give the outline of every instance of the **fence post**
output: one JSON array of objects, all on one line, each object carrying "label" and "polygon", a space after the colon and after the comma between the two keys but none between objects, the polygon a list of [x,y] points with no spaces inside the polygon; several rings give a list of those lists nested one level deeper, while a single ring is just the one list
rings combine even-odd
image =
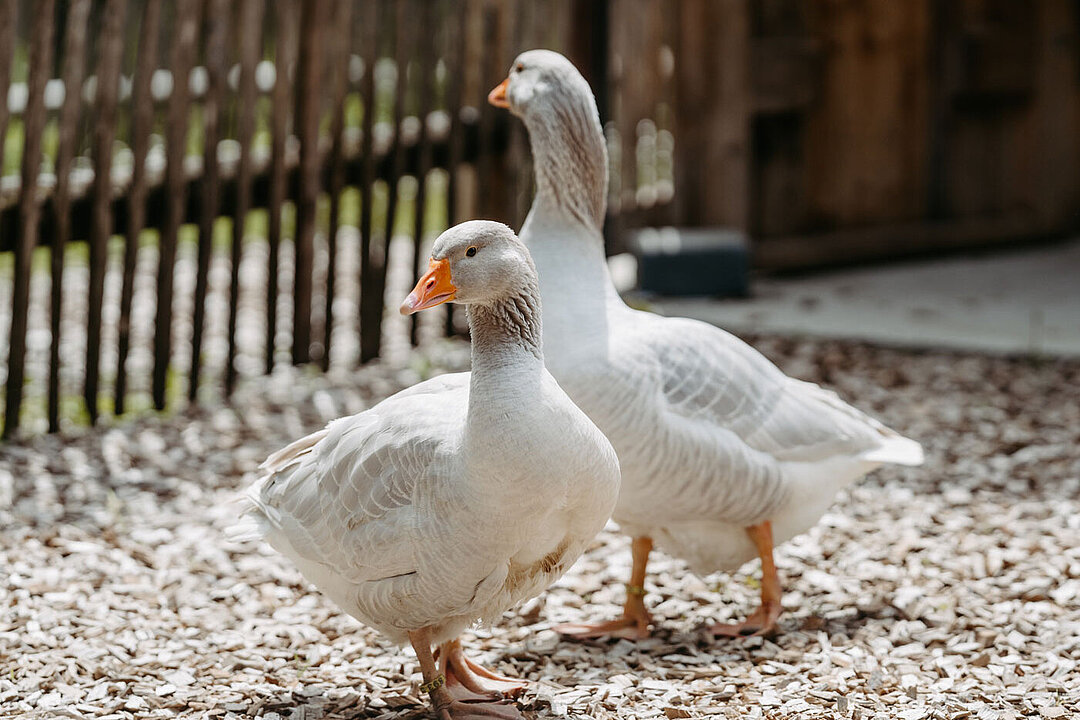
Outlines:
[{"label": "fence post", "polygon": [[197,397],[201,365],[201,353],[205,319],[205,306],[211,257],[213,250],[213,232],[220,206],[219,191],[220,185],[217,155],[224,104],[225,76],[228,70],[227,43],[230,8],[226,0],[206,0],[204,7],[209,28],[205,51],[205,60],[208,82],[206,94],[203,102],[204,154],[201,200],[199,209],[197,275],[194,302],[193,333],[188,395],[192,403]]},{"label": "fence post", "polygon": [[378,289],[378,277],[386,257],[380,254],[372,236],[373,214],[372,210],[375,175],[375,164],[373,154],[374,109],[376,96],[374,79],[376,66],[379,59],[377,26],[379,18],[386,15],[382,3],[368,2],[364,18],[365,24],[362,41],[365,72],[362,83],[363,108],[361,155],[361,220],[360,295],[359,308],[360,364],[378,357],[380,347],[381,317],[383,309],[383,301]]},{"label": "fence post", "polygon": [[349,85],[348,75],[352,21],[352,0],[337,0],[334,5],[330,30],[333,39],[331,93],[331,133],[332,137],[329,164],[329,178],[330,214],[327,233],[327,261],[321,366],[324,371],[329,369],[334,320],[333,311],[336,281],[337,237],[339,229],[340,202],[345,183],[345,172],[343,152],[344,107]]},{"label": "fence post", "polygon": [[297,203],[295,239],[293,336],[292,359],[294,364],[308,363],[310,356],[311,330],[313,253],[317,203],[320,186],[320,162],[318,144],[319,98],[323,47],[322,42],[326,13],[326,0],[310,0],[301,5],[301,40],[297,78],[296,115],[300,145],[299,199]]},{"label": "fence post", "polygon": [[[77,131],[81,112],[81,92],[66,92],[59,120],[59,140],[57,152],[56,171],[57,182],[53,205],[56,232],[51,244],[51,339],[48,387],[48,414],[49,432],[57,432],[59,428],[59,387],[61,322],[63,287],[64,252],[71,233],[69,182],[71,166],[74,158]],[[65,39],[63,80],[65,88],[82,88],[86,67],[85,49],[88,19],[91,7],[90,0],[75,0],[68,8]]]},{"label": "fence post", "polygon": [[289,76],[290,67],[295,63],[297,40],[295,25],[297,8],[295,0],[276,0],[275,28],[276,36],[275,81],[272,94],[274,111],[271,116],[272,132],[272,151],[268,217],[267,343],[265,351],[266,372],[270,373],[273,369],[277,323],[277,312],[279,255],[282,230],[282,211],[286,195],[286,169],[285,164],[286,142],[288,136],[289,104],[291,82]]},{"label": "fence post", "polygon": [[[19,229],[15,254],[13,291],[5,411],[4,437],[9,437],[18,429],[24,376],[32,252],[36,244],[40,211],[37,189],[45,119],[44,89],[52,70],[53,32],[55,0],[41,0],[34,17],[28,61],[29,70],[28,99],[23,119],[25,132],[21,172],[21,193],[19,209]],[[11,8],[5,7],[6,14],[14,21],[14,13]]]},{"label": "fence post", "polygon": [[676,158],[675,179],[678,223],[686,225],[718,225],[747,230],[749,217],[750,123],[749,68],[749,0],[683,0],[680,6],[679,50],[677,60]]},{"label": "fence post", "polygon": [[231,260],[231,278],[229,295],[228,350],[225,373],[225,395],[231,395],[235,385],[237,374],[235,360],[237,351],[236,342],[240,276],[239,272],[241,262],[246,218],[252,203],[252,168],[251,146],[255,125],[255,107],[257,99],[257,89],[255,74],[261,51],[263,16],[263,0],[243,0],[239,12],[239,25],[234,34],[239,36],[240,58],[239,99],[237,129],[239,149],[239,164],[237,176],[237,197],[232,235]]},{"label": "fence post", "polygon": [[126,230],[120,309],[117,364],[114,403],[114,414],[124,414],[127,384],[126,364],[130,338],[130,323],[139,237],[145,226],[147,192],[146,159],[154,116],[153,99],[151,95],[151,80],[157,64],[160,29],[161,0],[147,0],[141,22],[138,55],[132,94],[132,149],[133,159],[132,182],[128,195],[128,226]]},{"label": "fence post", "polygon": [[173,84],[167,120],[166,218],[159,245],[159,262],[157,284],[157,304],[154,342],[153,401],[156,409],[163,410],[166,403],[166,385],[171,354],[172,306],[175,262],[179,227],[185,214],[187,198],[184,164],[188,123],[189,77],[195,56],[199,14],[198,0],[177,0],[177,31],[174,36],[170,64],[173,74]]},{"label": "fence post", "polygon": [[115,136],[119,82],[123,45],[123,32],[125,3],[120,0],[109,0],[104,9],[103,30],[96,72],[98,78],[95,101],[94,159],[93,208],[89,251],[90,277],[88,299],[88,321],[84,397],[91,423],[95,423],[98,416],[98,398],[102,307],[109,238],[112,232],[112,155]]}]

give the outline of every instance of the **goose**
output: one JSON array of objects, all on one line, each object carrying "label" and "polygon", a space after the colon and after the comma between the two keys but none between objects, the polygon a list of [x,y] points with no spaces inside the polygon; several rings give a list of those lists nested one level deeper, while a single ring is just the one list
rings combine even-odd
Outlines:
[{"label": "goose", "polygon": [[457,635],[477,620],[489,623],[516,604],[541,592],[568,569],[608,520],[618,494],[619,464],[611,444],[560,388],[543,364],[541,309],[535,268],[525,247],[507,225],[472,220],[447,230],[434,241],[429,268],[399,308],[406,315],[450,301],[466,305],[472,341],[470,372],[440,376],[412,386],[351,417],[342,418],[270,455],[245,497],[244,519],[232,537],[261,537],[296,564],[302,574],[347,613],[399,644],[413,645],[427,692],[439,718],[522,717],[506,699],[524,689],[523,681],[498,675],[465,657]]},{"label": "goose", "polygon": [[588,83],[567,59],[554,51],[532,50],[518,56],[503,81],[489,93],[489,103],[507,109],[525,123],[534,156],[536,195],[520,233],[537,266],[545,309],[544,342],[548,368],[570,396],[606,434],[618,453],[622,470],[621,490],[613,518],[632,539],[632,571],[621,618],[605,623],[560,625],[557,630],[572,637],[647,637],[651,620],[644,603],[647,559],[655,543],[702,575],[736,568],[756,557],[761,559],[761,605],[742,622],[711,625],[715,637],[773,634],[781,611],[781,585],[773,558],[774,546],[812,527],[840,489],[884,463],[916,465],[923,461],[922,448],[816,385],[790,378],[746,343],[714,326],[684,318],[668,318],[628,308],[614,288],[605,260],[602,229],[606,209],[607,153],[595,101]]}]

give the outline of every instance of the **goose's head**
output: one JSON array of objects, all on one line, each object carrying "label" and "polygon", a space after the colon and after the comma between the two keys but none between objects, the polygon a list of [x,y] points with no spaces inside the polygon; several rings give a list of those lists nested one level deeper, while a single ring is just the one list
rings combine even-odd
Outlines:
[{"label": "goose's head", "polygon": [[596,235],[604,222],[607,185],[607,150],[594,96],[587,82],[569,60],[556,52],[545,50],[530,50],[519,55],[512,65],[507,78],[490,92],[488,99],[494,105],[507,108],[522,119],[528,129],[534,157],[537,183],[537,204],[553,208],[564,217],[570,217],[590,228]]},{"label": "goose's head", "polygon": [[400,307],[400,313],[407,315],[451,301],[468,305],[490,305],[534,290],[537,282],[535,266],[526,248],[511,229],[502,223],[480,220],[463,222],[443,232],[434,242],[428,269]]},{"label": "goose's head", "polygon": [[493,105],[506,108],[527,122],[534,117],[556,114],[568,105],[590,111],[593,116],[597,115],[595,100],[589,85],[574,65],[565,56],[553,51],[539,49],[524,52],[517,57],[511,66],[507,78],[489,93],[488,100]]}]

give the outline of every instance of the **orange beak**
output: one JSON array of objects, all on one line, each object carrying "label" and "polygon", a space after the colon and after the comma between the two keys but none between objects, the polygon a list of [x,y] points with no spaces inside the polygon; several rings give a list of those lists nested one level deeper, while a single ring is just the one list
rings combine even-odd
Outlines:
[{"label": "orange beak", "polygon": [[509,77],[504,80],[489,93],[488,98],[488,102],[496,107],[509,108],[509,103],[507,97],[507,92],[509,81]]},{"label": "orange beak", "polygon": [[404,315],[410,315],[420,310],[434,307],[454,299],[456,295],[457,288],[452,283],[449,263],[448,259],[437,260],[432,259],[429,263],[429,270],[420,279],[415,287],[400,306],[400,312]]}]

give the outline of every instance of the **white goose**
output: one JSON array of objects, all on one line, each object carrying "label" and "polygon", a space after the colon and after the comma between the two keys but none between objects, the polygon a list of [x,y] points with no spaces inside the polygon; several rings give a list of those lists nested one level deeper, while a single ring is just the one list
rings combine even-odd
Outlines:
[{"label": "white goose", "polygon": [[650,620],[643,601],[646,562],[654,540],[702,574],[737,567],[756,556],[763,560],[762,605],[741,624],[712,626],[718,636],[772,633],[780,612],[780,584],[773,561],[773,546],[809,528],[819,519],[838,490],[883,463],[920,464],[923,457],[920,445],[890,430],[816,385],[789,378],[750,346],[718,328],[688,319],[663,317],[627,308],[613,287],[606,265],[602,234],[607,180],[607,153],[594,98],[586,81],[566,58],[552,51],[534,50],[519,55],[506,79],[489,94],[489,102],[508,109],[524,121],[533,149],[537,193],[520,235],[537,263],[545,312],[544,340],[548,367],[569,395],[609,437],[621,460],[622,484],[614,518],[633,539],[633,570],[622,618],[605,624],[560,626],[565,634],[594,637],[606,634],[646,637]]},{"label": "white goose", "polygon": [[275,453],[261,466],[264,473],[247,492],[246,534],[253,530],[297,564],[303,575],[345,611],[398,643],[410,642],[417,653],[427,691],[440,718],[521,717],[502,697],[523,690],[524,682],[496,675],[464,657],[457,635],[476,620],[493,621],[515,604],[539,593],[568,569],[608,519],[618,494],[619,464],[611,445],[544,368],[541,346],[542,329],[536,272],[527,250],[510,229],[495,222],[471,221],[447,230],[435,241],[430,268],[400,308],[407,315],[451,300],[466,304],[472,340],[472,372],[437,377],[398,393],[365,412],[341,419]]}]

